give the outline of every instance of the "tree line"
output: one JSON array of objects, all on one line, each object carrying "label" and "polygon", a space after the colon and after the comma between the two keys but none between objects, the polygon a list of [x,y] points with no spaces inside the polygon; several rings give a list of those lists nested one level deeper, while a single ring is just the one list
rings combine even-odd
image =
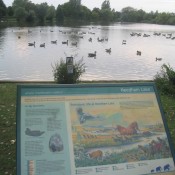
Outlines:
[{"label": "tree line", "polygon": [[120,11],[116,11],[110,7],[110,0],[106,0],[101,4],[101,8],[96,8],[96,7],[92,10],[88,9],[87,7],[82,5],[80,0],[71,0],[68,2],[61,5],[59,4],[56,9],[53,5],[49,6],[47,3],[35,4],[28,0],[14,0],[12,6],[7,7],[2,0],[0,0],[0,20],[4,19],[15,18],[19,22],[31,22],[29,23],[38,22],[52,21],[56,20],[58,22],[63,23],[67,20],[89,21],[100,22],[128,22],[145,23],[166,24],[171,25],[175,25],[175,13],[164,13],[166,12],[159,13],[158,11],[154,12],[152,11],[148,13],[141,9],[138,10],[134,8],[129,6],[124,8]]}]

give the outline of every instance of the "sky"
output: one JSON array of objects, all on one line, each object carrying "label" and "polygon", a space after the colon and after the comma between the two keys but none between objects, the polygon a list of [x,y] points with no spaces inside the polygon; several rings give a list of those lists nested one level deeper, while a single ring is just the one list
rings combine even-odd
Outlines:
[{"label": "sky", "polygon": [[[175,0],[110,0],[110,5],[113,10],[114,7],[115,11],[121,11],[122,8],[129,6],[136,8],[137,10],[141,9],[147,12],[154,11],[158,10],[158,12],[171,12],[175,13]],[[105,1],[103,0],[82,0],[82,5],[84,5],[90,9],[92,10],[95,7],[101,8],[101,4]],[[57,8],[58,5],[70,1],[68,0],[29,0],[32,2],[36,4],[39,4],[43,2],[47,2],[49,6],[50,5],[54,5]],[[3,0],[3,1],[7,7],[12,5],[12,2],[15,0]]]}]

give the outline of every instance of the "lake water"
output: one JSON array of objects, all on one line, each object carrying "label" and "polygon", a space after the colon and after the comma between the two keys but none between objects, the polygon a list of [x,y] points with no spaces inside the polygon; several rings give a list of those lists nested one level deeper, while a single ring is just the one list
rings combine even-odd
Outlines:
[{"label": "lake water", "polygon": [[[29,81],[53,81],[52,65],[53,65],[62,58],[65,60],[67,56],[73,56],[75,61],[82,59],[86,66],[86,71],[81,78],[81,80],[152,80],[156,73],[160,71],[161,65],[165,63],[171,65],[171,67],[175,68],[175,58],[174,54],[175,44],[175,40],[171,39],[175,36],[175,26],[147,24],[123,24],[115,23],[108,26],[97,26],[93,25],[89,26],[82,26],[77,28],[67,27],[51,26],[15,28],[10,28],[0,29],[0,80]],[[88,57],[88,53],[94,53],[95,50],[97,52],[96,59]],[[130,36],[132,32],[137,33],[141,33],[141,36]],[[35,47],[27,45],[30,42],[34,42],[35,40],[36,44]],[[96,38],[103,39],[101,38],[108,39],[108,41],[100,42]],[[104,50],[111,48],[111,54],[108,53]],[[57,44],[50,44],[53,40],[57,40]],[[150,35],[150,37],[143,37],[144,33]],[[72,42],[77,42],[77,47],[72,45]],[[155,32],[162,34],[160,36],[154,35]],[[39,45],[45,42],[45,48]],[[141,52],[141,56],[137,55],[137,50]],[[156,57],[163,59],[160,61],[156,61]],[[61,43],[68,40],[68,45]],[[91,36],[92,42],[87,41]],[[126,40],[126,44],[122,44],[123,40]],[[169,34],[172,34],[168,40]]]}]

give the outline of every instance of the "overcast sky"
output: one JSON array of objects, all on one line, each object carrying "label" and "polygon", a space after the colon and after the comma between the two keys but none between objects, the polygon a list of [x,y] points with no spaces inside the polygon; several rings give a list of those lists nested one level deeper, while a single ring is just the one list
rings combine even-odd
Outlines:
[{"label": "overcast sky", "polygon": [[[121,11],[122,8],[129,6],[133,7],[137,9],[141,9],[147,12],[159,10],[157,11],[162,12],[171,12],[175,13],[175,0],[110,0],[111,9],[112,8],[113,8],[117,11]],[[82,0],[82,5],[84,5],[90,9],[92,10],[95,7],[101,8],[101,5],[104,0]],[[62,4],[69,1],[70,0],[30,0],[34,3],[37,4],[37,3],[39,4],[43,2],[47,2],[49,5],[53,5],[57,8],[58,4]],[[12,2],[15,0],[3,0],[7,7],[12,5]]]}]

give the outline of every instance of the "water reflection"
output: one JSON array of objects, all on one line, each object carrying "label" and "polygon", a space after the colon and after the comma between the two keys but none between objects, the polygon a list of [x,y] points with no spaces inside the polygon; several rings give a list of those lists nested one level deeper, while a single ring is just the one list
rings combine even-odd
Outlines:
[{"label": "water reflection", "polygon": [[[155,36],[153,32],[160,32],[165,34],[172,33],[173,38],[175,35],[175,27],[173,26],[150,25],[146,24],[115,24],[108,26],[92,26],[70,27],[47,26],[31,27],[18,27],[2,29],[0,31],[0,80],[53,80],[52,68],[51,64],[53,64],[61,59],[65,59],[66,56],[75,56],[75,62],[83,58],[87,68],[85,73],[82,78],[84,80],[134,80],[142,79],[147,80],[153,79],[153,77],[160,68],[163,63],[169,63],[172,67],[175,65],[175,61],[173,58],[173,53],[175,44],[175,40],[169,39],[163,36]],[[88,53],[94,53],[96,50],[96,60],[92,57],[88,57]],[[131,32],[141,33],[141,36],[131,36]],[[141,51],[141,56],[136,55],[137,50]],[[143,37],[144,33],[150,35],[150,37]],[[35,42],[35,47],[27,45]],[[156,61],[156,57],[163,59],[160,61]],[[45,42],[45,47],[41,47],[39,46]],[[106,51],[111,48],[111,53]],[[53,41],[58,41],[55,43],[51,42]]]}]

